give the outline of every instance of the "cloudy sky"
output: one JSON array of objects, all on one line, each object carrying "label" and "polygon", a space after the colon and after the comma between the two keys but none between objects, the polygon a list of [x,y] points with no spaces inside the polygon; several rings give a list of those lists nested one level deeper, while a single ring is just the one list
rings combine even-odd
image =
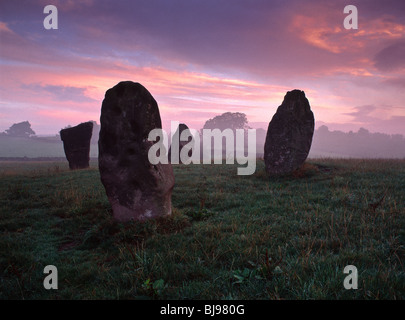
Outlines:
[{"label": "cloudy sky", "polygon": [[[252,126],[266,128],[286,92],[293,89],[304,90],[314,112],[317,127],[325,123],[331,130],[356,131],[362,126],[373,132],[398,133],[405,134],[405,1],[397,0],[328,1],[234,0],[85,0],[81,1],[65,0],[0,0],[0,133],[14,123],[29,120],[37,134],[52,134],[69,124],[73,125],[90,120],[99,121],[101,104],[106,90],[123,80],[131,80],[143,84],[157,100],[164,126],[169,129],[171,120],[183,122],[196,129],[201,128],[206,120],[227,111],[245,113]],[[359,21],[357,30],[347,30],[343,27],[344,7],[349,4],[355,5],[358,9]],[[44,6],[54,4],[58,10],[58,30],[46,30],[43,25],[45,17]]]}]

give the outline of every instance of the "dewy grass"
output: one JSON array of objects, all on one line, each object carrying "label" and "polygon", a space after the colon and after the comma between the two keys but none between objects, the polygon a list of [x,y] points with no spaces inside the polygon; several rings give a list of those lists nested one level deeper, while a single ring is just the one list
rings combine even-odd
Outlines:
[{"label": "dewy grass", "polygon": [[[282,177],[268,178],[264,171],[264,163],[258,159],[255,175],[238,177],[235,165],[174,165],[176,183],[173,193],[173,213],[171,217],[143,222],[117,223],[112,218],[111,209],[100,180],[96,161],[86,170],[68,171],[66,163],[0,163],[0,299],[279,299],[401,299],[405,297],[404,249],[405,235],[405,160],[352,160],[312,159],[296,172]],[[58,290],[46,290],[43,285],[44,267],[52,264],[58,268]],[[358,268],[358,290],[346,290],[343,285],[344,267],[352,264]]]}]

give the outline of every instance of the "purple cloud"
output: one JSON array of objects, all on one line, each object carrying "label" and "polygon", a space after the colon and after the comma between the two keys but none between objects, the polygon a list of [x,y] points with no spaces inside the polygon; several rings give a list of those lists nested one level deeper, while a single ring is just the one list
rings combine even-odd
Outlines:
[{"label": "purple cloud", "polygon": [[374,58],[375,65],[379,70],[384,71],[390,71],[405,68],[405,40],[400,40],[386,47],[377,53],[377,54]]},{"label": "purple cloud", "polygon": [[87,88],[79,87],[68,86],[48,85],[32,84],[27,85],[21,85],[22,89],[27,89],[35,92],[35,94],[49,94],[55,99],[59,101],[71,101],[79,103],[88,102],[94,102],[97,101],[89,97],[85,94]]},{"label": "purple cloud", "polygon": [[[159,0],[119,1],[103,0],[79,2],[55,0],[59,15],[59,30],[48,31],[43,28],[43,7],[49,3],[45,0],[0,1],[0,72],[9,76],[0,78],[2,100],[10,105],[36,102],[36,106],[51,110],[60,109],[59,117],[67,108],[83,111],[82,103],[87,102],[94,115],[98,114],[101,101],[92,98],[102,97],[105,90],[123,79],[145,82],[159,100],[164,115],[170,118],[180,115],[199,122],[226,111],[246,112],[249,119],[256,121],[271,118],[272,112],[281,102],[274,102],[278,94],[283,95],[288,88],[303,88],[315,105],[323,105],[321,120],[343,121],[348,118],[354,123],[368,120],[372,123],[380,113],[365,106],[393,105],[400,109],[405,98],[404,91],[400,90],[404,77],[404,59],[405,1],[355,0],[351,3],[359,8],[359,31],[343,30],[343,11],[346,1],[257,0],[253,1],[239,0]],[[213,78],[249,81],[262,85],[268,96],[253,87],[242,87],[236,92],[232,83],[199,79],[192,74],[198,74]],[[403,110],[389,111],[386,117],[404,115]],[[349,112],[352,105],[363,106]]]}]

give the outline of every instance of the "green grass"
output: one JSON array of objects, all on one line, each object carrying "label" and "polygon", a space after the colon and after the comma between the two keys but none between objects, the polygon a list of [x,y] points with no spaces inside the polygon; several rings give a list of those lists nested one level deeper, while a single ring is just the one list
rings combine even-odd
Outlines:
[{"label": "green grass", "polygon": [[[288,176],[270,179],[265,175],[263,162],[258,160],[256,173],[251,176],[238,176],[234,165],[175,165],[174,169],[176,182],[173,194],[173,215],[169,218],[137,223],[116,223],[111,216],[111,211],[95,162],[87,170],[69,171],[66,163],[0,162],[0,299],[370,299],[405,299],[404,247],[405,237],[405,160],[354,160],[312,159],[296,172]],[[45,265],[54,265],[58,268],[59,290],[46,290],[43,286]],[[345,290],[343,268],[350,264],[359,268],[358,290]]]}]

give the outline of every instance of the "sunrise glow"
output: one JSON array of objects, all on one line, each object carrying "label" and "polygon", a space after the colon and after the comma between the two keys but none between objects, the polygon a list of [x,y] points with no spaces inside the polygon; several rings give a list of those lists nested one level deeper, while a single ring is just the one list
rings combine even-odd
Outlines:
[{"label": "sunrise glow", "polygon": [[405,134],[405,13],[398,1],[358,1],[359,30],[347,30],[342,26],[344,2],[307,1],[259,2],[253,7],[247,1],[224,2],[198,1],[191,4],[186,1],[162,1],[160,6],[145,1],[141,6],[132,1],[113,2],[109,1],[56,1],[60,21],[58,30],[45,30],[43,23],[45,2],[38,0],[21,5],[10,1],[0,3],[0,131],[7,129],[12,123],[29,120],[37,134],[52,134],[69,124],[73,125],[90,120],[99,121],[101,104],[106,90],[125,79],[141,83],[152,93],[159,105],[163,125],[167,127],[171,121],[185,122],[192,128],[200,129],[206,120],[227,111],[245,113],[253,126],[265,128],[287,91],[298,88],[305,91],[315,115],[316,125],[327,124],[330,128],[346,131],[363,127],[375,132]]}]

